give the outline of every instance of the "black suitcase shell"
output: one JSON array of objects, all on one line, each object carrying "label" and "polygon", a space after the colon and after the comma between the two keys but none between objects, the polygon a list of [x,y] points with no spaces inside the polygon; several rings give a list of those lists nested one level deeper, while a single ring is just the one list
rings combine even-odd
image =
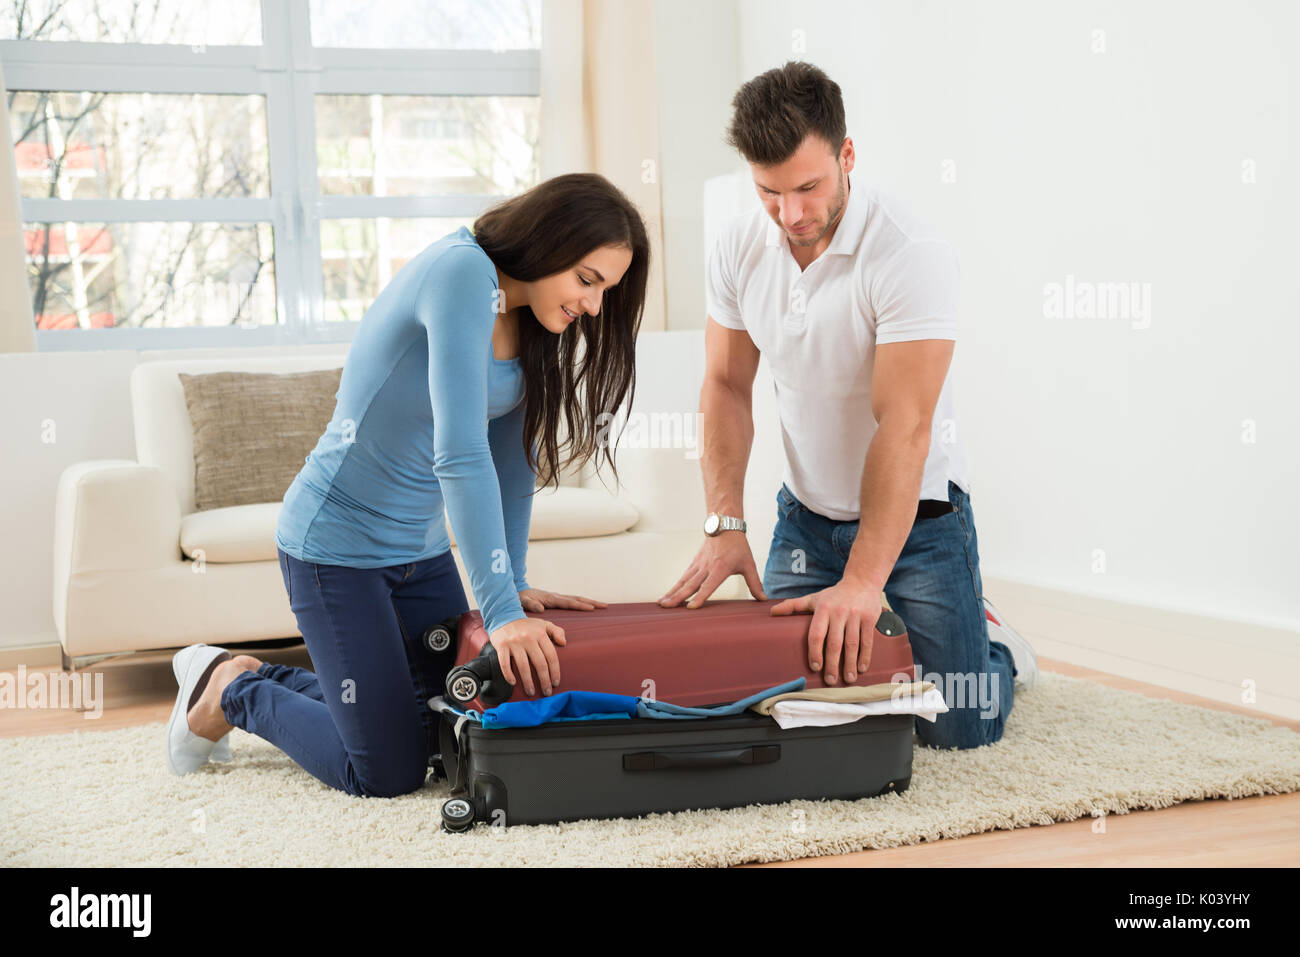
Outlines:
[{"label": "black suitcase shell", "polygon": [[528,728],[486,729],[470,718],[462,721],[458,743],[454,731],[456,715],[443,710],[440,721],[440,754],[434,758],[454,788],[442,811],[445,829],[461,831],[478,822],[500,825],[539,824],[594,818],[635,817],[649,813],[781,803],[796,799],[856,799],[905,790],[910,783],[915,714],[871,715],[846,724],[782,729],[772,717],[754,712],[695,719],[628,718],[555,722]]}]

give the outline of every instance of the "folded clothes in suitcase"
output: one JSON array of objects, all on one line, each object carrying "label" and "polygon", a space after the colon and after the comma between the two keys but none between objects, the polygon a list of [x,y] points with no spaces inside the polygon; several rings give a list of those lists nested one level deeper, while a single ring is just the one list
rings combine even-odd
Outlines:
[{"label": "folded clothes in suitcase", "polygon": [[[708,601],[697,609],[663,607],[654,602],[613,604],[591,611],[556,609],[527,613],[529,617],[548,619],[565,630],[566,644],[558,649],[563,687],[654,698],[685,706],[700,706],[738,700],[772,685],[803,675],[809,688],[825,687],[821,673],[808,668],[807,643],[811,614],[772,616],[769,609],[778,601],[741,600]],[[506,683],[478,611],[468,611],[457,620],[430,629],[424,636],[429,649],[446,653],[455,644],[455,658],[446,680],[446,697],[455,705],[483,710],[501,702],[529,698],[521,682],[512,687]],[[850,684],[865,685],[891,682],[896,674],[912,680],[914,666],[905,628],[898,616],[886,608],[873,629],[869,665]]]},{"label": "folded clothes in suitcase", "polygon": [[[447,676],[448,694],[428,702],[441,716],[437,760],[452,786],[452,798],[442,805],[443,826],[450,831],[464,831],[478,822],[501,825],[550,823],[589,818],[633,817],[649,813],[778,803],[798,799],[855,799],[906,790],[911,778],[914,714],[873,715],[848,724],[782,729],[771,716],[754,712],[681,720],[638,718],[565,721],[524,728],[488,729],[476,718],[485,706],[529,697],[504,682],[476,611],[424,635],[430,649],[454,655],[457,667]],[[811,615],[770,616],[771,601],[712,601],[697,609],[665,609],[655,603],[614,604],[591,612],[554,610],[529,615],[561,623],[569,643],[559,649],[566,688],[648,697],[685,706],[731,703],[802,676],[808,689],[825,685],[807,666],[806,637]],[[900,619],[886,610],[877,625],[869,668],[853,682],[863,685],[913,679],[912,653]]]}]

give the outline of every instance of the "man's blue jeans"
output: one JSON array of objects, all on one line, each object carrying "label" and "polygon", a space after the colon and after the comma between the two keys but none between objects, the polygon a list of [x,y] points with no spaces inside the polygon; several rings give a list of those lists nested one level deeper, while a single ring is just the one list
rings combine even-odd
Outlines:
[{"label": "man's blue jeans", "polygon": [[[906,625],[919,679],[933,681],[950,708],[931,722],[918,717],[915,730],[922,744],[942,748],[972,748],[999,741],[1013,705],[1015,668],[1009,648],[988,638],[974,520],[969,496],[951,480],[948,486],[949,500],[957,509],[938,517],[917,519],[884,588],[886,599]],[[777,496],[778,517],[762,583],[769,599],[797,597],[833,586],[840,580],[859,527],[858,521],[836,521],[807,509],[783,484]]]},{"label": "man's blue jeans", "polygon": [[428,699],[441,693],[450,662],[426,650],[420,638],[427,627],[466,611],[468,604],[451,551],[423,561],[371,569],[303,562],[277,548],[287,593],[315,671],[264,662],[256,671],[241,672],[222,692],[221,707],[227,721],[274,744],[317,779],[357,797],[391,797],[423,787],[436,737],[436,719],[427,706]]}]

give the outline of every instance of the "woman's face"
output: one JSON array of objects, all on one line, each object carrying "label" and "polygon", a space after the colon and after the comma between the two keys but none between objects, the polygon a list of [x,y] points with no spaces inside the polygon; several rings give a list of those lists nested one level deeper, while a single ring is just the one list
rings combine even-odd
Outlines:
[{"label": "woman's face", "polygon": [[622,246],[602,246],[591,251],[571,267],[530,284],[528,303],[540,323],[551,333],[562,333],[568,325],[583,314],[596,315],[600,310],[604,291],[618,284],[631,262],[633,253],[630,248]]}]

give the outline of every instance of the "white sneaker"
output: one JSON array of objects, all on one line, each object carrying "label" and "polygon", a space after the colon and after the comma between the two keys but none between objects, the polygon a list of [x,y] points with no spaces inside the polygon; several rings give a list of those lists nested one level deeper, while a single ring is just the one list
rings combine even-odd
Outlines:
[{"label": "white sneaker", "polygon": [[1028,641],[1010,626],[989,600],[983,597],[990,640],[1003,644],[1011,651],[1016,672],[1015,683],[1028,690],[1035,686],[1039,671],[1036,653]]},{"label": "white sneaker", "polygon": [[229,740],[230,734],[229,732],[216,742],[210,756],[210,760],[223,762],[230,761],[233,757]]},{"label": "white sneaker", "polygon": [[176,700],[165,731],[165,752],[168,765],[174,774],[181,775],[194,771],[214,756],[221,760],[229,760],[230,750],[226,735],[217,743],[193,733],[188,726],[187,715],[195,689],[206,680],[217,663],[231,657],[225,649],[196,643],[183,649],[173,657],[173,671],[179,686]]}]

